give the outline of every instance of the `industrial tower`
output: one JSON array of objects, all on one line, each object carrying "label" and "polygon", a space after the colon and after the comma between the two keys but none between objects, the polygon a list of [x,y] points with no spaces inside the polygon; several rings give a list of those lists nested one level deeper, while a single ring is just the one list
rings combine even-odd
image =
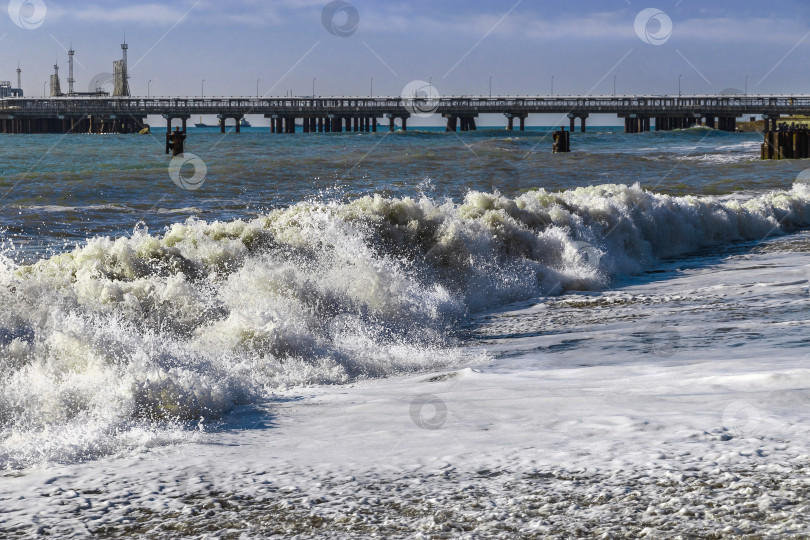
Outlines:
[{"label": "industrial tower", "polygon": [[130,91],[128,83],[127,60],[127,54],[128,46],[125,39],[121,46],[122,52],[122,60],[114,61],[113,78],[113,96],[118,97],[126,97],[130,96]]},{"label": "industrial tower", "polygon": [[18,66],[16,70],[17,74],[17,88],[20,89],[21,89],[21,70],[19,62],[18,61]]},{"label": "industrial tower", "polygon": [[62,95],[59,78],[58,72],[59,68],[58,64],[54,64],[54,74],[50,76],[50,97],[58,97]]}]

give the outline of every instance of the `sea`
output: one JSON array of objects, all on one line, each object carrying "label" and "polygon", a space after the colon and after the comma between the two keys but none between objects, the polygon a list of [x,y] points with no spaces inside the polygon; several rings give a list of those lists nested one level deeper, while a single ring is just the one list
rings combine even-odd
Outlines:
[{"label": "sea", "polygon": [[810,161],[760,159],[761,133],[725,133],[704,128],[633,134],[608,126],[571,134],[571,153],[552,153],[552,127],[448,133],[441,128],[410,127],[407,132],[278,134],[254,126],[238,133],[189,128],[184,157],[168,157],[160,130],[148,135],[4,135],[0,147],[0,525],[4,537],[323,537],[456,538],[807,535],[809,448]]}]

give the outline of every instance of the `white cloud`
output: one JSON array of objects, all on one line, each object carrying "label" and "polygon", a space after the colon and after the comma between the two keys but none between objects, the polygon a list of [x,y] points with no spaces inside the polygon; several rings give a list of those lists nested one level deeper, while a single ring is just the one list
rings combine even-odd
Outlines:
[{"label": "white cloud", "polygon": [[64,10],[64,15],[77,20],[91,22],[124,23],[172,24],[180,19],[187,10],[170,7],[162,4],[149,3],[133,6],[112,7],[92,6],[68,10]]}]

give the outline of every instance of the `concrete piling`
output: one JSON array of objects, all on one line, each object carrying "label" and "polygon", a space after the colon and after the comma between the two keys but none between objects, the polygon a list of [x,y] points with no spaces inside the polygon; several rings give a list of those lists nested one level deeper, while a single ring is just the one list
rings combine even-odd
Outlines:
[{"label": "concrete piling", "polygon": [[566,132],[564,128],[552,133],[553,138],[552,153],[561,153],[570,152],[570,132]]},{"label": "concrete piling", "polygon": [[[176,115],[164,114],[163,116],[167,123],[166,132],[165,153],[168,154],[174,149],[179,149],[179,152],[174,154],[183,153],[183,141],[185,140],[187,132],[187,120],[190,115]],[[182,130],[176,128],[172,133],[172,122],[175,118],[180,119],[182,123]],[[88,119],[90,133],[93,132],[94,119],[91,115]],[[102,130],[104,125],[98,127]]]},{"label": "concrete piling", "polygon": [[797,127],[783,124],[775,131],[766,131],[764,134],[764,141],[761,145],[761,159],[805,159],[810,158],[810,130],[805,124]]},{"label": "concrete piling", "polygon": [[186,138],[186,134],[185,130],[181,131],[179,127],[175,127],[175,131],[170,134],[167,133],[167,148],[172,150],[172,156],[177,156],[184,153],[184,142]]}]

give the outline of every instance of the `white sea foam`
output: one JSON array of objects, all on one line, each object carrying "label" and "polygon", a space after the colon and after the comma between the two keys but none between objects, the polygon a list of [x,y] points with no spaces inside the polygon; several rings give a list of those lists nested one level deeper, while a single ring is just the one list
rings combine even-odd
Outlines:
[{"label": "white sea foam", "polygon": [[220,417],[236,405],[253,403],[291,385],[340,382],[450,365],[465,359],[447,329],[470,312],[553,291],[603,287],[615,274],[635,272],[659,257],[687,252],[704,245],[754,238],[810,224],[810,187],[799,183],[789,191],[775,192],[740,201],[705,197],[673,197],[646,192],[638,186],[602,185],[561,192],[533,191],[512,199],[493,193],[470,192],[462,203],[367,196],[345,204],[305,202],[247,221],[208,223],[193,219],[173,225],[160,237],[140,227],[128,238],[92,238],[82,248],[23,267],[3,258],[0,280],[0,465],[13,468],[39,463],[90,458],[133,446],[159,444],[192,436],[186,427]]}]

